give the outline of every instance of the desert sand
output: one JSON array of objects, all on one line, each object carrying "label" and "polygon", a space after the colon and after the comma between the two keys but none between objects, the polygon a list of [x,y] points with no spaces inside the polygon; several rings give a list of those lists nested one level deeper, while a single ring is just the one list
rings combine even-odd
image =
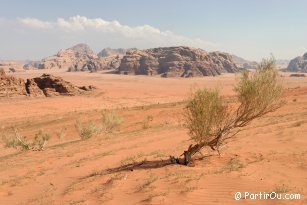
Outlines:
[{"label": "desert sand", "polygon": [[[169,155],[179,156],[191,143],[186,130],[182,125],[181,114],[184,108],[183,100],[187,98],[192,88],[218,88],[223,96],[232,97],[236,74],[225,74],[215,77],[192,78],[186,79],[120,75],[110,74],[106,72],[90,73],[79,72],[71,73],[58,70],[48,70],[48,73],[60,76],[76,85],[94,85],[98,89],[90,95],[69,97],[65,96],[46,98],[0,98],[0,133],[9,132],[13,126],[18,127],[21,133],[31,139],[38,130],[42,129],[51,134],[51,138],[44,151],[18,151],[12,148],[4,148],[0,141],[0,205],[23,204],[135,204],[263,204],[269,205],[278,204],[307,204],[307,139],[307,78],[291,78],[289,73],[281,73],[286,89],[283,97],[286,103],[282,108],[253,122],[222,148],[221,155],[209,150],[203,150],[203,156],[198,155],[192,167],[168,164]],[[113,109],[124,121],[118,133],[100,134],[86,140],[81,140],[75,128],[75,121],[99,120],[102,109]],[[252,200],[244,199],[236,201],[233,196],[238,191],[256,193],[263,192],[300,193],[302,200]],[[27,78],[39,76],[46,71],[33,70],[12,74],[18,77]],[[121,171],[116,169],[130,163],[140,163],[136,167]],[[148,116],[153,120],[147,122]],[[62,133],[61,137],[56,135]]]}]

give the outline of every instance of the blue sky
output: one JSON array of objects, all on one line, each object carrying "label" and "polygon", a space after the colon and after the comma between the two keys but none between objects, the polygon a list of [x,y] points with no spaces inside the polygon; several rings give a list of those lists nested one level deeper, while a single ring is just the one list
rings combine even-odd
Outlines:
[{"label": "blue sky", "polygon": [[258,60],[271,54],[280,59],[289,59],[307,52],[307,0],[185,0],[110,0],[106,1],[100,0],[83,1],[79,0],[54,0],[50,1],[34,0],[21,1],[13,0],[0,0],[1,7],[0,18],[0,59],[39,59],[54,54],[61,48],[69,47],[77,43],[87,43],[97,52],[105,47],[122,48],[134,47],[143,48],[182,45],[197,47],[210,51],[218,50],[233,53],[244,58],[252,60]]}]

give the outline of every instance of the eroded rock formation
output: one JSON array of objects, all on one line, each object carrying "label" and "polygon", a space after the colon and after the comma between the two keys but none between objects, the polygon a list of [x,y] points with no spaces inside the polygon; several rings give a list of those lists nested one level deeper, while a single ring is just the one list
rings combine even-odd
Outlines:
[{"label": "eroded rock formation", "polygon": [[48,74],[44,74],[40,77],[37,77],[32,79],[37,85],[40,90],[42,90],[47,97],[55,95],[77,95],[82,93],[82,91],[77,87],[73,85],[69,82],[63,80],[62,78],[58,77]]},{"label": "eroded rock formation", "polygon": [[206,51],[194,48],[179,46],[181,47],[174,47],[156,48],[144,50],[133,49],[128,51],[121,61],[119,68],[119,73],[124,74],[147,75],[160,75],[163,77],[184,77],[207,76],[212,76],[219,75],[224,72],[231,72],[229,73],[237,72],[239,69],[233,60],[231,55],[226,53],[216,52],[207,53]]},{"label": "eroded rock formation", "polygon": [[0,97],[15,97],[20,96],[43,97],[49,97],[61,95],[67,95],[71,96],[83,94],[84,92],[93,90],[96,87],[92,86],[83,86],[79,88],[68,82],[59,77],[54,76],[49,74],[44,74],[40,77],[33,78],[31,79],[27,79],[26,82],[22,79],[11,76],[6,75],[5,71],[2,68],[0,71]]},{"label": "eroded rock formation", "polygon": [[27,94],[27,93],[24,80],[20,78],[18,78],[11,76],[6,75],[4,69],[0,69],[0,97],[7,97],[26,96]]}]

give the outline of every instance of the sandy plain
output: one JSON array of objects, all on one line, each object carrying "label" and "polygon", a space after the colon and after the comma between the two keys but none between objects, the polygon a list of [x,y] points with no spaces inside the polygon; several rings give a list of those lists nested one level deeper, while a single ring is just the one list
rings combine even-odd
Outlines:
[{"label": "sandy plain", "polygon": [[[286,103],[281,109],[253,122],[238,134],[236,138],[224,146],[220,156],[216,153],[204,149],[202,160],[196,160],[193,167],[174,165],[168,163],[169,154],[178,156],[192,143],[182,125],[181,114],[184,108],[184,101],[192,88],[218,88],[223,96],[234,97],[233,87],[237,75],[227,73],[217,77],[182,79],[168,79],[157,77],[117,75],[105,72],[93,73],[70,73],[59,70],[47,72],[60,76],[76,85],[95,85],[97,89],[94,93],[83,96],[43,98],[22,98],[0,99],[0,133],[9,132],[13,126],[18,127],[21,133],[31,139],[38,130],[42,129],[51,134],[51,139],[44,151],[18,151],[12,148],[5,148],[0,141],[0,205],[19,204],[72,204],[228,204],[307,204],[307,78],[291,78],[288,73],[281,73],[286,89],[283,97]],[[102,109],[113,109],[124,121],[119,132],[108,134],[100,134],[86,140],[81,140],[74,126],[77,120],[84,122],[90,120],[99,120]],[[236,201],[233,196],[237,192],[257,193],[261,192],[298,193],[302,196],[300,200],[257,200],[243,199]],[[44,71],[39,70],[13,74],[19,77],[27,78],[41,75]],[[133,162],[139,165],[130,169],[121,171],[116,169]],[[146,121],[150,115],[151,121]],[[57,136],[61,132],[61,137]]]}]

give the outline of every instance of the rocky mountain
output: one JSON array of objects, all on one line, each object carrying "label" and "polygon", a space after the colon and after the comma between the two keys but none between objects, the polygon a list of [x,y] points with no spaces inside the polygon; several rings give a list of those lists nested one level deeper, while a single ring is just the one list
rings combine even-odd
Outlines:
[{"label": "rocky mountain", "polygon": [[99,58],[98,57],[86,44],[79,44],[77,45],[67,49],[62,49],[55,55],[42,59],[41,63],[40,63],[38,68],[41,69],[50,69],[54,68],[70,70],[86,70],[86,69],[88,62],[92,62],[95,66],[99,63],[95,61]]},{"label": "rocky mountain", "polygon": [[302,72],[306,73],[307,71],[307,51],[303,56],[299,56],[295,58],[290,61],[286,70],[286,71],[293,72]]},{"label": "rocky mountain", "polygon": [[206,76],[212,76],[219,75],[224,72],[237,72],[239,69],[235,63],[232,56],[226,53],[214,52],[209,53],[203,50],[189,47],[178,46],[180,47],[170,47],[156,48],[143,50],[133,49],[128,51],[121,61],[118,71],[122,74],[149,75],[161,75],[161,77],[183,77]]},{"label": "rocky mountain", "polygon": [[25,68],[36,67],[39,69],[64,69],[70,72],[77,71],[89,71],[94,72],[99,70],[110,69],[118,67],[118,58],[115,56],[106,58],[100,57],[94,53],[88,45],[84,44],[79,44],[67,49],[62,49],[55,55],[42,59],[40,63],[38,64],[35,62],[31,64],[25,65]]},{"label": "rocky mountain", "polygon": [[120,56],[124,56],[126,53],[127,49],[117,48],[119,49],[105,48],[97,54],[99,57],[103,57],[116,56],[116,55]]},{"label": "rocky mountain", "polygon": [[90,91],[95,87],[91,86],[87,86],[77,87],[59,77],[54,76],[49,74],[44,74],[40,77],[33,78],[31,79],[27,79],[26,82],[22,79],[7,75],[3,69],[0,69],[0,97],[20,97],[24,96],[39,97],[49,97],[61,95],[70,95],[70,96],[82,94],[86,91]]}]

